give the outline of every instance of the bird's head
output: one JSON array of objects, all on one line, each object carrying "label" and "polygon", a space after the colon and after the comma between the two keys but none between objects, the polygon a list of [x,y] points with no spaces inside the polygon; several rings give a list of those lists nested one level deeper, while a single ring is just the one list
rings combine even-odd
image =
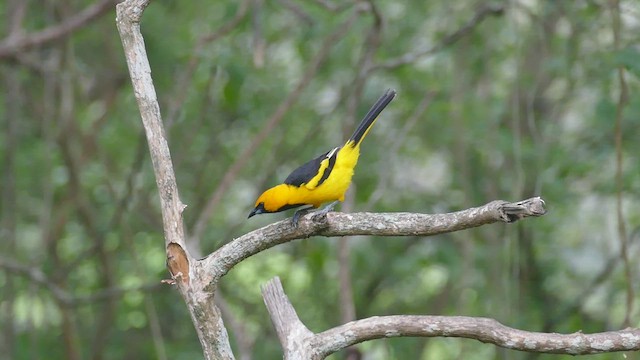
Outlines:
[{"label": "bird's head", "polygon": [[291,204],[290,202],[291,198],[290,193],[291,190],[289,185],[281,184],[267,190],[259,196],[255,203],[255,208],[249,213],[248,219],[255,215],[266,213],[274,213],[294,208],[304,204]]},{"label": "bird's head", "polygon": [[276,186],[263,192],[258,198],[255,203],[255,207],[254,208],[249,215],[248,218],[250,218],[255,215],[267,213],[277,212],[280,207],[281,207],[280,203],[284,197],[282,196],[280,186]]}]

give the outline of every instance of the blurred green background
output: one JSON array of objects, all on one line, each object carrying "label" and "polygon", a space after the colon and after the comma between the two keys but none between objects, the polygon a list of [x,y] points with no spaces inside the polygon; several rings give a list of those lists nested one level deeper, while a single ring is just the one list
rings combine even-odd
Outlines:
[{"label": "blurred green background", "polygon": [[[477,1],[375,0],[371,2],[319,0],[180,1],[156,0],[145,11],[142,26],[180,190],[191,251],[202,256],[246,232],[291,215],[287,213],[245,219],[260,191],[283,180],[294,167],[342,142],[385,88],[395,88],[399,93],[366,139],[349,198],[343,208],[352,211],[448,212],[480,205],[496,199],[515,201],[539,195],[547,202],[549,214],[510,225],[499,224],[428,238],[312,238],[278,246],[250,258],[232,270],[220,284],[219,302],[238,359],[278,359],[283,355],[260,295],[260,285],[278,275],[304,323],[313,331],[320,332],[352,318],[391,314],[463,315],[489,317],[523,330],[567,333],[607,331],[640,324],[638,241],[640,230],[640,141],[640,3],[634,0],[553,1],[549,0]],[[158,283],[167,276],[157,190],[139,114],[129,80],[112,4],[66,36],[10,51],[12,42],[63,23],[95,3],[87,0],[9,0],[1,3],[3,40],[0,44],[0,171],[2,175],[0,247],[0,359],[198,359],[203,354],[182,298],[169,286]],[[465,339],[394,338],[365,343],[330,359],[553,359],[563,357],[520,353]],[[622,177],[616,182],[616,120],[620,120]],[[621,256],[621,236],[628,240],[628,267]],[[624,354],[604,354],[590,359],[622,359]],[[616,195],[621,194],[622,219],[618,217]],[[627,309],[627,293],[632,289],[633,308]],[[621,89],[626,86],[629,96],[620,104]]]}]

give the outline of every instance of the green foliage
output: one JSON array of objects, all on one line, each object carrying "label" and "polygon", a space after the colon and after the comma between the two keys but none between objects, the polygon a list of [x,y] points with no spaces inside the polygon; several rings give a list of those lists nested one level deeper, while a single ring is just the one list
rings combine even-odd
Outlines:
[{"label": "green foliage", "polygon": [[[486,17],[449,44],[438,46],[471,20],[482,3],[458,1],[374,1],[382,20],[378,44],[365,64],[379,66],[407,54],[439,49],[400,65],[361,70],[375,22],[372,12],[360,12],[350,28],[334,41],[326,58],[270,133],[246,159],[239,158],[306,74],[325,42],[362,4],[334,2],[339,9],[331,12],[319,2],[285,1],[253,2],[235,25],[213,41],[202,41],[234,18],[241,6],[237,1],[189,2],[151,1],[141,25],[167,132],[190,236],[215,189],[236,161],[246,161],[208,219],[200,236],[201,256],[248,231],[292,214],[267,215],[245,220],[259,191],[280,181],[297,165],[347,139],[358,119],[386,88],[395,87],[399,94],[367,137],[354,179],[352,211],[413,211],[430,213],[454,211],[499,199],[514,201],[541,194],[551,210],[546,216],[513,225],[498,225],[430,238],[349,238],[349,267],[357,318],[388,314],[472,315],[495,318],[510,326],[536,331],[596,332],[620,328],[624,317],[627,282],[619,255],[615,196],[621,191],[633,275],[637,273],[640,181],[638,175],[640,100],[639,6],[632,0],[622,0],[621,45],[613,46],[610,2],[504,1],[505,13]],[[152,286],[167,276],[156,184],[112,11],[64,38],[2,61],[0,116],[0,171],[2,175],[0,255],[24,266],[22,271],[0,266],[1,353],[16,359],[48,358],[179,359],[201,358],[201,348],[183,301],[171,287]],[[266,250],[235,267],[220,283],[227,325],[237,321],[242,331],[228,325],[236,356],[243,336],[255,359],[279,359],[282,353],[260,296],[260,285],[278,275],[303,321],[315,332],[340,324],[338,239],[308,239]],[[502,359],[553,358],[508,351],[468,339],[384,339],[357,346],[367,359]],[[28,9],[23,25],[26,33],[46,28],[94,3],[93,1],[49,1],[43,9]],[[623,166],[622,189],[616,183],[615,121],[619,108],[619,71],[622,67],[630,95],[622,111]],[[11,2],[0,4],[0,12],[10,17]],[[638,326],[637,302],[630,325]],[[428,95],[428,104],[422,112],[415,112]],[[53,287],[72,299],[60,299]],[[38,282],[30,269],[46,279]],[[622,355],[593,357],[612,360]]]}]

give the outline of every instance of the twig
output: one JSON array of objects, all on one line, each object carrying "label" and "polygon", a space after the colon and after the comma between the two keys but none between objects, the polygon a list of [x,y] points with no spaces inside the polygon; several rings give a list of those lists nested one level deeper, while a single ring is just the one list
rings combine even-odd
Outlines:
[{"label": "twig", "polygon": [[264,12],[263,6],[265,1],[261,0],[253,0],[252,17],[252,41],[253,59],[253,63],[256,68],[262,68],[264,65],[266,42],[263,32],[264,28],[263,20]]},{"label": "twig", "polygon": [[9,37],[22,31],[27,5],[27,1],[22,1],[14,0],[7,3],[8,11],[6,10],[9,16],[8,15],[9,24],[8,28],[9,32]]},{"label": "twig", "polygon": [[[18,213],[17,209],[16,162],[19,151],[19,138],[18,133],[20,120],[23,116],[25,93],[18,72],[6,67],[2,73],[2,79],[0,85],[4,94],[4,100],[3,104],[4,110],[2,131],[4,135],[0,150],[1,154],[0,159],[0,213],[0,238],[3,245],[2,250],[12,254],[16,253],[17,243]],[[4,353],[11,356],[17,346],[16,335],[17,326],[10,311],[0,313],[0,323],[5,324],[4,339],[0,343],[4,343]],[[12,21],[10,28],[12,32],[19,28],[24,15],[25,2],[20,0],[7,1],[6,13]],[[16,287],[12,278],[7,277],[3,289],[2,301],[7,309],[13,309],[16,297]]]},{"label": "twig", "polygon": [[[559,311],[552,315],[548,322],[544,325],[544,329],[553,329],[555,325],[561,323],[571,316],[581,311],[583,304],[587,302],[588,298],[593,295],[600,286],[608,280],[616,268],[620,261],[620,254],[615,254],[608,259],[600,272],[595,276],[594,276],[589,285],[582,286],[583,290],[576,296],[574,296],[574,301],[570,304],[562,307]],[[635,238],[631,235],[629,245],[633,245]]]},{"label": "twig", "polygon": [[[628,252],[628,239],[623,211],[623,202],[624,182],[623,177],[622,122],[624,108],[628,102],[628,90],[624,74],[624,66],[620,65],[617,70],[620,89],[618,103],[616,108],[615,123],[614,132],[615,130],[616,171],[615,175],[616,187],[616,207],[617,227],[620,244],[620,256],[624,265],[624,272],[626,280],[626,308],[623,326],[628,326],[630,323],[630,317],[633,310],[634,302],[634,296],[633,281]],[[619,0],[611,0],[611,8],[613,24],[614,44],[615,49],[620,49],[620,29],[621,25]]]},{"label": "twig", "polygon": [[[435,95],[435,92],[431,91],[425,94],[425,95],[398,133],[392,137],[393,141],[387,148],[385,152],[386,159],[390,162],[398,156],[397,153],[401,145],[405,143],[405,139],[419,120],[420,120],[430,104]],[[379,180],[376,186],[363,208],[367,211],[373,207],[385,194],[385,191],[391,179],[392,172],[386,171],[380,171],[379,176]]]},{"label": "twig", "polygon": [[22,264],[12,259],[0,257],[0,268],[17,275],[24,276],[32,282],[49,290],[55,300],[66,307],[70,307],[82,305],[95,305],[96,302],[109,300],[120,297],[129,292],[140,291],[155,291],[162,287],[160,283],[144,284],[139,286],[126,288],[120,287],[114,287],[106,288],[91,294],[83,295],[75,295],[56,284],[43,272],[38,268]]},{"label": "twig", "polygon": [[[362,54],[355,65],[356,73],[353,82],[351,94],[347,99],[347,112],[349,121],[342,126],[353,128],[355,121],[355,114],[357,107],[361,99],[364,86],[367,80],[367,76],[372,68],[373,58],[380,45],[383,19],[377,7],[373,1],[363,2],[362,7],[368,11],[373,16],[373,22],[371,27],[367,34],[366,38],[363,44]],[[344,134],[349,133],[349,130],[343,129]]]},{"label": "twig", "polygon": [[213,42],[223,37],[228,34],[243,20],[247,13],[249,6],[250,0],[244,0],[239,3],[237,11],[233,17],[227,22],[222,25],[217,31],[204,36],[198,41],[198,46],[195,48],[198,50],[208,43]]},{"label": "twig", "polygon": [[202,50],[206,45],[219,39],[230,33],[244,18],[248,11],[250,0],[243,0],[239,3],[237,11],[231,19],[215,31],[200,38],[190,53],[192,54],[187,64],[185,71],[181,73],[176,81],[175,92],[172,98],[176,100],[170,103],[167,113],[167,127],[170,128],[175,121],[187,98],[188,89],[192,82],[193,76],[200,61],[200,54]]},{"label": "twig", "polygon": [[294,15],[306,26],[313,26],[315,22],[313,17],[304,9],[300,6],[291,0],[279,0],[283,7],[289,10]]},{"label": "twig", "polygon": [[25,35],[17,32],[13,32],[0,43],[0,59],[15,56],[20,52],[53,41],[61,39],[68,36],[76,30],[87,25],[93,20],[110,11],[120,0],[101,0],[88,7],[77,14],[69,18],[62,21],[58,24],[37,32]]},{"label": "twig", "polygon": [[[314,0],[315,2],[316,3],[327,10],[334,12],[336,12],[339,10],[339,6],[336,5],[326,0]],[[348,5],[348,2],[344,2],[347,3]]]},{"label": "twig", "polygon": [[485,5],[478,10],[471,20],[460,28],[444,37],[439,43],[429,48],[418,50],[414,52],[408,53],[380,64],[374,66],[372,70],[383,69],[390,69],[415,62],[421,58],[439,51],[455,43],[460,39],[470,33],[473,29],[490,15],[501,15],[504,11],[504,7],[499,5]]}]

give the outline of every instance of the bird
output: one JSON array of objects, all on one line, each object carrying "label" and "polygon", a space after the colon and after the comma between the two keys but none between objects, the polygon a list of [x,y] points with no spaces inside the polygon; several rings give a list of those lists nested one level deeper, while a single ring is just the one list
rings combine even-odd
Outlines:
[{"label": "bird", "polygon": [[332,202],[316,214],[326,214],[332,210],[338,202],[344,201],[345,194],[351,183],[360,153],[360,145],[381,113],[396,96],[396,90],[388,89],[376,102],[370,109],[352,135],[343,146],[336,147],[311,160],[295,169],[282,183],[270,188],[262,193],[256,200],[254,209],[250,213],[248,218],[258,214],[279,212],[300,207],[305,207],[296,211],[292,219],[293,226],[297,227],[298,221],[301,215],[314,208],[319,208],[323,203]]}]

